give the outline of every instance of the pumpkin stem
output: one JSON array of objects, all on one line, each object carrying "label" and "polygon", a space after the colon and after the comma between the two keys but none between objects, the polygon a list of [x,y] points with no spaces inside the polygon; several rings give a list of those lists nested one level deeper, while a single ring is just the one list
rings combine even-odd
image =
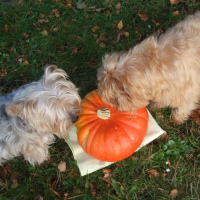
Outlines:
[{"label": "pumpkin stem", "polygon": [[101,108],[103,109],[99,109],[97,112],[97,116],[100,118],[105,120],[110,118],[110,110],[107,108]]}]

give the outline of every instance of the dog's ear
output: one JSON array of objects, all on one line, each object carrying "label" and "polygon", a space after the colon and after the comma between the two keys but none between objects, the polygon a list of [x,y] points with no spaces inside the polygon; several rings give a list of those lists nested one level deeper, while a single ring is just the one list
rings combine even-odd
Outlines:
[{"label": "dog's ear", "polygon": [[34,113],[31,112],[34,110],[34,109],[36,102],[35,102],[32,100],[31,100],[27,102],[23,101],[19,101],[9,104],[6,108],[6,113],[11,116],[19,116],[21,118],[27,120],[25,121],[29,121],[28,118],[29,118],[28,116]]}]

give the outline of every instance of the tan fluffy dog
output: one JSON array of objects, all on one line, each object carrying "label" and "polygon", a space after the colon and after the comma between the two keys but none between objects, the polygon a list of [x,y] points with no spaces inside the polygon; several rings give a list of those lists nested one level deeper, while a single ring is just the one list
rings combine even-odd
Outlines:
[{"label": "tan fluffy dog", "polygon": [[176,123],[181,123],[188,118],[192,110],[196,108],[196,104],[200,98],[200,12],[197,12],[167,31],[166,33],[161,35],[157,38],[156,36],[152,36],[146,39],[127,52],[112,53],[105,55],[102,66],[98,70],[98,85],[99,93],[104,102],[116,107],[120,111],[133,111],[146,106],[150,103],[156,108],[171,107],[173,120]]}]

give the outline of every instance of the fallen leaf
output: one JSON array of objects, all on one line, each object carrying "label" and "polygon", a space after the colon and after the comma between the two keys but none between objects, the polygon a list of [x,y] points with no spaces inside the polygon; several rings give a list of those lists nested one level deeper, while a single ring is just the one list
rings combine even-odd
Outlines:
[{"label": "fallen leaf", "polygon": [[49,20],[47,19],[39,19],[38,22],[42,24],[50,23],[49,22]]},{"label": "fallen leaf", "polygon": [[55,15],[55,17],[59,18],[60,16],[58,9],[52,9],[50,13],[51,15]]},{"label": "fallen leaf", "polygon": [[77,5],[77,9],[86,9],[87,7],[85,3],[78,3]]},{"label": "fallen leaf", "polygon": [[157,116],[160,121],[163,121],[165,118],[161,111],[157,111]]},{"label": "fallen leaf", "polygon": [[170,3],[173,5],[178,3],[180,1],[178,0],[170,0]]},{"label": "fallen leaf", "polygon": [[121,4],[119,3],[117,4],[116,5],[116,9],[120,9],[121,8]]},{"label": "fallen leaf", "polygon": [[6,24],[4,27],[4,31],[7,32],[9,31],[9,26]]},{"label": "fallen leaf", "polygon": [[57,191],[53,190],[52,190],[57,196],[61,197],[59,193]]},{"label": "fallen leaf", "polygon": [[142,21],[147,21],[149,17],[145,14],[138,14],[138,15]]},{"label": "fallen leaf", "polygon": [[73,178],[77,175],[77,172],[73,170],[72,172],[71,170],[70,177]]},{"label": "fallen leaf", "polygon": [[198,174],[197,177],[200,178],[200,174]]},{"label": "fallen leaf", "polygon": [[25,65],[29,65],[29,62],[27,60],[23,62],[24,67]]},{"label": "fallen leaf", "polygon": [[110,10],[108,8],[106,11],[107,15],[110,15]]},{"label": "fallen leaf", "polygon": [[48,36],[48,32],[45,30],[41,32],[43,34],[41,35]]},{"label": "fallen leaf", "polygon": [[137,161],[139,159],[137,157],[133,156],[131,156],[131,160],[133,161]]},{"label": "fallen leaf", "polygon": [[151,21],[156,25],[156,27],[160,25],[160,23],[158,23],[154,20]]},{"label": "fallen leaf", "polygon": [[23,32],[24,37],[27,38],[29,37],[29,35]]},{"label": "fallen leaf", "polygon": [[43,197],[42,196],[38,194],[36,197],[36,200],[43,200]]},{"label": "fallen leaf", "polygon": [[123,24],[122,19],[118,24],[117,26],[120,31],[123,27]]},{"label": "fallen leaf", "polygon": [[11,180],[13,181],[12,185],[11,186],[12,190],[14,188],[16,188],[18,187],[18,183],[16,179]]},{"label": "fallen leaf", "polygon": [[92,182],[90,186],[90,194],[95,195],[97,192],[97,186],[96,182]]},{"label": "fallen leaf", "polygon": [[57,182],[55,178],[50,177],[49,180],[50,189],[53,189],[54,185],[55,187],[56,182]]},{"label": "fallen leaf", "polygon": [[121,13],[121,9],[117,9],[116,12],[116,14],[120,14]]},{"label": "fallen leaf", "polygon": [[173,189],[175,190],[172,190],[170,194],[173,199],[178,192],[177,189]]},{"label": "fallen leaf", "polygon": [[195,0],[189,0],[193,3],[197,1]]},{"label": "fallen leaf", "polygon": [[155,169],[151,169],[148,173],[149,173],[149,177],[152,178],[156,178],[160,177],[160,173],[158,173]]},{"label": "fallen leaf", "polygon": [[73,55],[77,53],[78,49],[79,48],[75,48],[71,53],[70,55]]},{"label": "fallen leaf", "polygon": [[39,16],[40,18],[44,18],[45,16],[46,15],[41,13]]},{"label": "fallen leaf", "polygon": [[179,11],[175,11],[174,13],[173,11],[173,16],[176,16],[180,14]]},{"label": "fallen leaf", "polygon": [[127,38],[128,38],[130,34],[128,33],[130,32],[126,32],[125,31],[121,32],[121,35],[123,35]]},{"label": "fallen leaf", "polygon": [[162,140],[166,138],[167,134],[167,132],[165,130],[162,135],[157,138]]},{"label": "fallen leaf", "polygon": [[83,193],[84,192],[80,192],[82,191],[78,188],[73,191],[73,192],[77,194]]},{"label": "fallen leaf", "polygon": [[0,168],[0,177],[4,179],[5,179],[7,174],[7,170],[5,168],[1,167]]},{"label": "fallen leaf", "polygon": [[66,162],[61,161],[58,165],[58,170],[61,172],[65,172],[66,170]]},{"label": "fallen leaf", "polygon": [[11,48],[8,50],[10,54],[11,53],[14,51],[14,48]]},{"label": "fallen leaf", "polygon": [[105,48],[106,46],[102,41],[100,44],[100,47]]},{"label": "fallen leaf", "polygon": [[41,4],[42,2],[42,0],[37,0],[35,4]]},{"label": "fallen leaf", "polygon": [[92,29],[92,32],[95,32],[100,29],[99,28],[98,26],[94,26]]},{"label": "fallen leaf", "polygon": [[72,8],[72,5],[70,3],[65,6],[66,9],[71,8]]},{"label": "fallen leaf", "polygon": [[103,169],[104,176],[103,179],[104,180],[109,183],[112,176],[111,171],[111,169]]},{"label": "fallen leaf", "polygon": [[168,160],[167,160],[166,164],[170,169],[171,165],[171,162]]},{"label": "fallen leaf", "polygon": [[106,34],[105,33],[101,33],[100,37],[99,38],[100,40],[105,41],[106,39],[106,35],[105,37]]},{"label": "fallen leaf", "polygon": [[54,26],[52,30],[55,32],[58,31],[59,27],[58,26],[55,26],[55,28]]},{"label": "fallen leaf", "polygon": [[93,34],[93,38],[96,39],[97,39],[98,35],[99,34]]}]

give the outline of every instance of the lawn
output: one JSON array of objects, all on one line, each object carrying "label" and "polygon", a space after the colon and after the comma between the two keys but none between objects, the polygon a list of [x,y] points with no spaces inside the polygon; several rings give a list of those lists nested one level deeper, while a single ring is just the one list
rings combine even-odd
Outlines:
[{"label": "lawn", "polygon": [[[0,86],[2,95],[24,84],[37,80],[43,74],[44,64],[49,63],[54,64],[66,71],[70,78],[80,90],[80,94],[82,98],[90,91],[97,88],[96,73],[102,58],[107,52],[127,50],[157,31],[162,32],[199,9],[200,2],[196,0],[171,1],[167,0],[107,0],[103,1],[97,0],[74,1],[70,0],[1,0],[0,5]],[[160,126],[167,132],[166,136],[158,139],[141,149],[131,157],[85,176],[81,176],[70,149],[63,139],[57,138],[56,143],[50,148],[51,158],[40,166],[31,166],[20,157],[13,159],[0,168],[0,200],[23,199],[51,200],[56,199],[107,200],[123,199],[132,200],[145,200],[170,199],[185,200],[200,199],[200,128],[192,119],[180,126],[175,126],[170,119],[170,109],[165,109],[160,112],[151,112]],[[60,172],[57,167],[61,161],[67,162],[67,172]],[[105,179],[105,172],[109,173],[109,178]]]}]

